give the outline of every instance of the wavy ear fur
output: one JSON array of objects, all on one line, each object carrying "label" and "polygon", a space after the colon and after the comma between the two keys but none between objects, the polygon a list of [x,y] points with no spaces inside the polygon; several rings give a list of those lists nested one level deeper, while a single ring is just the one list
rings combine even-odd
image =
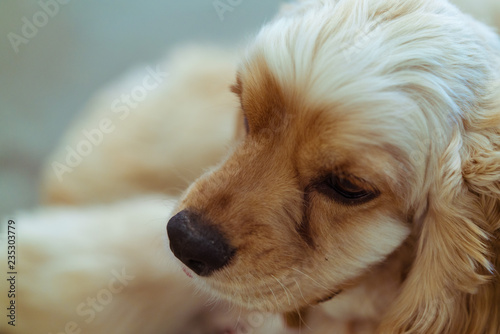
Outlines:
[{"label": "wavy ear fur", "polygon": [[491,334],[500,332],[500,92],[496,98],[497,104],[494,112],[479,119],[473,124],[469,124],[470,130],[467,135],[467,154],[468,158],[463,167],[463,177],[470,191],[478,197],[479,205],[486,220],[488,231],[490,235],[490,249],[491,261],[495,269],[491,284],[480,287],[478,295],[469,297],[473,302],[472,307],[474,314],[469,332],[471,333],[480,332],[475,329],[485,328],[481,333]]},{"label": "wavy ear fur", "polygon": [[435,169],[424,215],[416,233],[418,240],[414,263],[395,304],[389,312],[380,329],[379,333],[413,333],[500,334],[500,285],[498,273],[500,269],[500,108],[496,107],[476,115],[474,120],[464,121],[464,129],[455,133]]}]

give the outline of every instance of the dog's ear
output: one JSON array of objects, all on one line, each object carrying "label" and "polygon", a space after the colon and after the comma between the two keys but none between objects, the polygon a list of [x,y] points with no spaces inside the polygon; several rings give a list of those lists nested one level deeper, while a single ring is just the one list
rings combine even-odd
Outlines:
[{"label": "dog's ear", "polygon": [[[491,288],[490,282],[495,271],[495,251],[495,231],[498,231],[500,223],[500,132],[498,127],[485,136],[484,129],[474,134],[457,130],[453,135],[444,153],[436,163],[433,173],[429,173],[431,181],[424,212],[415,220],[417,244],[414,263],[398,298],[381,325],[380,333],[470,333],[465,328],[478,328],[488,321],[489,307],[496,307],[493,299],[498,292],[486,291]],[[473,319],[470,310],[481,315],[484,319]]]},{"label": "dog's ear", "polygon": [[491,255],[494,268],[494,277],[491,285],[481,287],[480,293],[475,296],[476,302],[474,306],[482,305],[474,309],[476,317],[472,317],[475,322],[469,327],[476,328],[481,328],[480,323],[486,324],[484,328],[489,328],[491,333],[497,333],[500,329],[500,215],[500,88],[493,112],[484,114],[471,126],[467,138],[468,158],[463,168],[463,177],[470,191],[478,196],[480,207],[485,217],[488,230],[491,237]]}]

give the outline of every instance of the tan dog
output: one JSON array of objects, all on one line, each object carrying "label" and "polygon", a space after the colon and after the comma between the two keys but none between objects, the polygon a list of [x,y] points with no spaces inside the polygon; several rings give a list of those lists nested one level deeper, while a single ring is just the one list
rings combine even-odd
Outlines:
[{"label": "tan dog", "polygon": [[243,139],[219,168],[204,175],[191,186],[168,225],[171,249],[187,268],[197,284],[219,296],[246,307],[275,312],[298,311],[334,298],[321,306],[340,330],[376,330],[380,333],[500,333],[500,242],[500,44],[498,36],[444,0],[315,0],[295,4],[259,33],[240,65],[233,91],[240,97],[246,132]]}]

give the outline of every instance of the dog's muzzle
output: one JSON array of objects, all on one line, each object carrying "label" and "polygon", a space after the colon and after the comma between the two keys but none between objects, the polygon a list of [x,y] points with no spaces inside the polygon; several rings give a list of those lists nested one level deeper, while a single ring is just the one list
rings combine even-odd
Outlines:
[{"label": "dog's muzzle", "polygon": [[226,239],[210,222],[202,218],[200,215],[188,210],[183,210],[171,218],[167,225],[167,231],[170,242],[170,248],[175,256],[198,275],[203,276],[208,276],[215,271],[220,269],[227,265],[235,252]]}]

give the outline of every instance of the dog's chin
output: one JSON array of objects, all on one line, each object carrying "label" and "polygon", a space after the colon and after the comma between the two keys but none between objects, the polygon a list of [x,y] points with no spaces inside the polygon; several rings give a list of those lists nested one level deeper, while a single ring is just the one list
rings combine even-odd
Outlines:
[{"label": "dog's chin", "polygon": [[329,301],[342,292],[341,288],[324,291],[316,291],[312,296],[304,295],[298,284],[286,286],[276,280],[276,284],[263,283],[262,286],[252,286],[243,282],[239,282],[237,288],[234,282],[227,282],[216,277],[219,276],[205,278],[197,275],[189,269],[183,266],[183,270],[186,275],[197,288],[211,296],[215,301],[219,300],[223,300],[235,306],[254,311],[276,313],[284,313],[297,311],[305,307],[310,306]]},{"label": "dog's chin", "polygon": [[248,310],[258,311],[262,312],[281,313],[295,312],[305,307],[312,306],[329,301],[343,291],[340,289],[333,292],[327,292],[324,297],[314,298],[310,300],[305,299],[301,296],[297,296],[289,294],[281,294],[273,291],[268,293],[263,293],[259,296],[255,296],[251,297],[247,296],[245,291],[237,291],[223,290],[212,287],[205,283],[205,288],[214,298],[226,300],[230,303]]}]

